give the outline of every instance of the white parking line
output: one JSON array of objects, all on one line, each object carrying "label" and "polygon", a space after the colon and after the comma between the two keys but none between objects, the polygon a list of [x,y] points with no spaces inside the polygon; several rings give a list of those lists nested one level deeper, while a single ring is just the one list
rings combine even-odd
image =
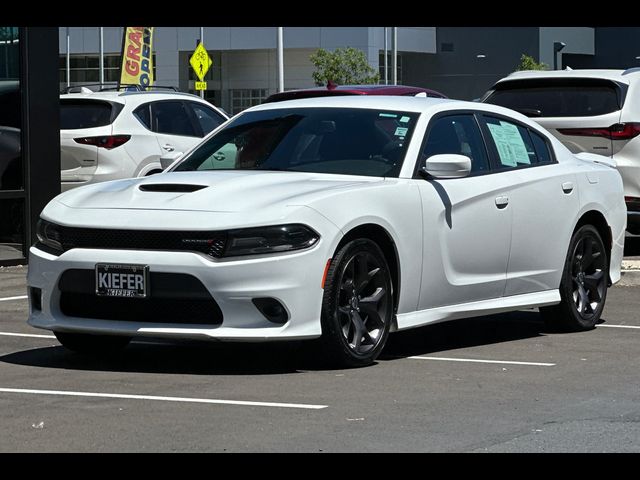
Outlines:
[{"label": "white parking line", "polygon": [[524,362],[516,361],[487,360],[475,359],[456,358],[440,357],[430,357],[416,356],[406,357],[410,359],[429,360],[441,361],[464,362],[478,363],[497,364],[526,365],[531,366],[543,366],[547,367],[557,365],[554,363]]},{"label": "white parking line", "polygon": [[611,325],[607,324],[605,325],[597,325],[598,328],[602,327],[615,328],[619,328],[636,329],[640,329],[640,326],[620,325]]},{"label": "white parking line", "polygon": [[6,332],[0,332],[0,336],[7,336],[22,337],[41,338],[52,339],[57,338],[53,335],[49,335],[29,334],[16,333]]},{"label": "white parking line", "polygon": [[0,298],[0,302],[6,301],[19,300],[26,299],[29,297],[26,295],[21,295],[23,296],[18,296],[10,297]]},{"label": "white parking line", "polygon": [[101,398],[110,398],[140,400],[147,400],[173,402],[234,405],[284,408],[307,409],[317,410],[327,408],[327,405],[319,405],[286,403],[264,402],[210,399],[181,397],[152,396],[144,395],[118,394],[68,391],[42,390],[5,388],[0,388],[0,392],[26,394],[50,395]]}]

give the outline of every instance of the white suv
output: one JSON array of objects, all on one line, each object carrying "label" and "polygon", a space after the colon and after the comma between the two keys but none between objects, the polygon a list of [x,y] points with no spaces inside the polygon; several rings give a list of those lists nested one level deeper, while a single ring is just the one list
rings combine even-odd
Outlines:
[{"label": "white suv", "polygon": [[87,88],[81,88],[82,92],[60,95],[61,147],[61,170],[62,192],[77,186],[109,180],[149,175],[163,170],[159,158],[170,153],[176,154],[187,151],[200,142],[203,137],[228,119],[224,112],[197,96],[173,91],[107,91],[93,92]]},{"label": "white suv", "polygon": [[627,230],[633,234],[640,234],[640,68],[624,70],[588,70],[532,71],[515,72],[497,82],[483,98],[483,102],[508,107],[530,117],[544,127],[574,153],[586,152],[609,156],[615,160],[624,184],[624,192],[627,209]]}]

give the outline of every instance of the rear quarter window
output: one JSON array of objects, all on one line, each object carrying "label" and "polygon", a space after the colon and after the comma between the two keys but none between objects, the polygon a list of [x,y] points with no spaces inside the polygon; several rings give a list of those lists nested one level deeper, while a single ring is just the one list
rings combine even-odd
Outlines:
[{"label": "rear quarter window", "polygon": [[596,79],[540,79],[542,80],[509,81],[496,85],[495,90],[488,95],[484,102],[512,109],[531,117],[583,117],[603,115],[614,112],[621,109],[626,88],[612,81]]},{"label": "rear quarter window", "polygon": [[60,106],[60,128],[64,130],[94,128],[111,124],[121,109],[122,107],[115,106],[107,102],[93,101],[66,101],[62,100]]}]

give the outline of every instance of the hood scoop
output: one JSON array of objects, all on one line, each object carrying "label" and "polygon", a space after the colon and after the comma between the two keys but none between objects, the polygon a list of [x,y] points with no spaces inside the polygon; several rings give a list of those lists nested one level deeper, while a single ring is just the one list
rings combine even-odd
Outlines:
[{"label": "hood scoop", "polygon": [[155,192],[169,192],[188,193],[196,191],[207,188],[207,185],[181,184],[173,184],[168,183],[164,184],[143,184],[139,186],[140,191]]}]

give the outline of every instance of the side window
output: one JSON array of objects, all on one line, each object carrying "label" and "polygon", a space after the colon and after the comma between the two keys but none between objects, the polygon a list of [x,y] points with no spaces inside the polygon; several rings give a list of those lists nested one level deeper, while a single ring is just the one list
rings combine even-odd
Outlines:
[{"label": "side window", "polygon": [[489,170],[489,164],[484,143],[476,120],[472,114],[463,114],[442,117],[435,120],[429,131],[427,141],[424,147],[421,158],[423,161],[434,155],[441,154],[456,154],[468,156],[471,160],[471,173],[486,171]]},{"label": "side window", "polygon": [[174,135],[189,136],[198,136],[193,124],[186,106],[182,101],[159,101],[151,104],[151,119],[152,129],[154,132]]},{"label": "side window", "polygon": [[528,129],[502,119],[491,117],[484,117],[489,131],[490,136],[496,148],[498,155],[498,160],[502,167],[510,168],[538,164],[539,160],[532,142]]},{"label": "side window", "polygon": [[539,134],[531,130],[529,130],[530,135],[537,155],[539,163],[553,163],[553,157],[550,151],[550,147],[547,141]]},{"label": "side window", "polygon": [[150,104],[144,104],[135,109],[133,113],[134,115],[147,129],[151,130],[152,128],[151,123]]},{"label": "side window", "polygon": [[202,130],[203,136],[207,135],[209,133],[227,120],[212,109],[200,104],[193,102],[188,102],[194,113]]}]

